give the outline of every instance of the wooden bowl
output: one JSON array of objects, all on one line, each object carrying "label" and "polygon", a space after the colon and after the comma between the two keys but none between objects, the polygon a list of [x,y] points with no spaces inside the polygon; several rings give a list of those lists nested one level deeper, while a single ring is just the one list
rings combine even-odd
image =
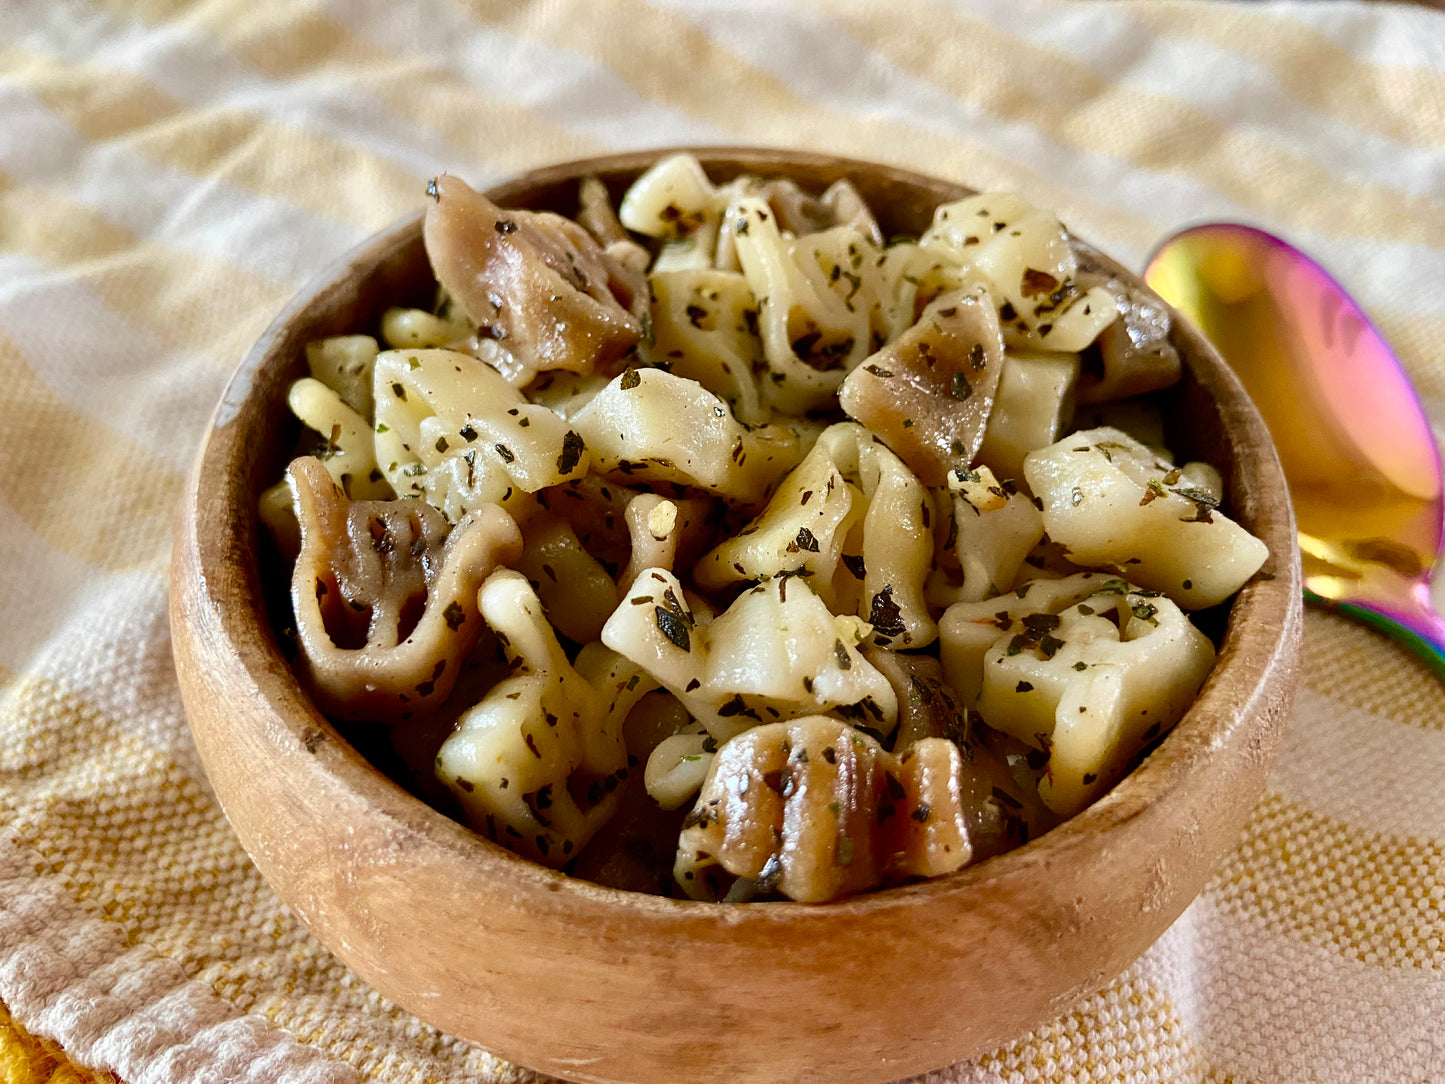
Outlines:
[{"label": "wooden bowl", "polygon": [[[1189,714],[1138,769],[1087,811],[1022,848],[943,878],[819,906],[787,903],[714,905],[626,893],[570,878],[512,855],[411,797],[353,750],[312,704],[283,659],[265,606],[258,557],[257,494],[280,476],[291,433],[285,389],[304,369],[303,344],[317,337],[375,327],[383,309],[401,298],[429,298],[432,285],[417,214],[368,241],[301,293],[266,332],[233,376],[199,455],[178,527],[171,571],[171,618],[177,671],[194,738],[222,806],[256,866],[315,935],[378,991],[437,1027],[523,1065],[578,1081],[887,1081],[951,1063],[1015,1038],[1100,987],[1141,954],[1187,906],[1234,843],[1261,789],[1293,694],[1302,619],[1294,524],[1280,467],[1263,423],[1234,376],[1195,330],[1175,325],[1187,376],[1173,398],[1185,418],[1184,451],[1213,461],[1226,476],[1233,514],[1270,546],[1268,566],[1233,602],[1216,667]],[[885,234],[921,231],[937,203],[970,194],[963,186],[876,165],[792,152],[718,149],[695,152],[715,180],[747,172],[787,175],[816,190],[846,175],[880,213]],[[490,191],[499,204],[574,212],[578,178],[598,174],[618,195],[660,152],[607,157],[540,170]],[[1126,276],[1125,270],[1086,249],[1087,260]]]}]

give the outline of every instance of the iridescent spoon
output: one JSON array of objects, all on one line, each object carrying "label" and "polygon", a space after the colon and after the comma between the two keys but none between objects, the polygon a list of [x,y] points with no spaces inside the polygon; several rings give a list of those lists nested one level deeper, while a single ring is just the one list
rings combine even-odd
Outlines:
[{"label": "iridescent spoon", "polygon": [[1430,578],[1442,543],[1442,482],[1439,450],[1416,393],[1388,344],[1346,291],[1312,259],[1267,233],[1243,225],[1211,224],[1187,229],[1162,243],[1144,272],[1148,284],[1202,329],[1242,380],[1266,420],[1282,461],[1298,521],[1306,596],[1402,639],[1425,657],[1437,674],[1445,678],[1445,620],[1431,608]]}]

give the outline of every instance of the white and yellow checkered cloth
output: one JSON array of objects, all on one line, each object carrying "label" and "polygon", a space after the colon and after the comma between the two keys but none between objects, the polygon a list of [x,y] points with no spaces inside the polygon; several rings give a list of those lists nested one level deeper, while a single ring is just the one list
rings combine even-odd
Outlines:
[{"label": "white and yellow checkered cloth", "polygon": [[[424,180],[444,168],[483,184],[543,163],[617,149],[688,143],[780,144],[883,160],[984,187],[1017,189],[1135,268],[1158,239],[1192,221],[1226,218],[1260,223],[1311,250],[1352,288],[1394,342],[1436,417],[1445,419],[1445,16],[1416,7],[1353,4],[1024,3],[1019,0],[730,0],[498,1],[0,0],[0,1003],[0,1080],[177,1081],[507,1081],[533,1078],[425,1025],[372,992],[305,932],[251,866],[210,795],[185,726],[170,663],[165,566],[182,478],[231,367],[287,298],[312,274],[363,236],[422,204]],[[1445,1081],[1445,691],[1411,656],[1367,630],[1317,612],[1307,618],[1303,686],[1277,770],[1237,849],[1194,905],[1142,961],[1076,1010],[972,1064],[939,1070],[928,1081]]]}]

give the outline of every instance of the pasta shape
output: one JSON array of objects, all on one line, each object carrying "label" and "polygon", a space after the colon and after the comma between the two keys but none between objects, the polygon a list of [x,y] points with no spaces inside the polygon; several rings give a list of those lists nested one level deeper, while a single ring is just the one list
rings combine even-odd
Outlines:
[{"label": "pasta shape", "polygon": [[1060,816],[1072,816],[1111,788],[1146,743],[1174,726],[1195,697],[1215,659],[1213,645],[1168,598],[1140,590],[1120,579],[1102,582],[1094,593],[1057,613],[1042,610],[1011,621],[985,653],[978,711],[989,725],[1048,753],[1046,773],[1039,786],[1040,799]]},{"label": "pasta shape", "polygon": [[389,347],[398,349],[447,347],[466,342],[476,330],[464,321],[447,319],[420,309],[391,307],[382,316],[382,336]]},{"label": "pasta shape", "polygon": [[629,188],[618,207],[618,217],[624,226],[646,236],[663,240],[665,244],[653,265],[654,273],[712,267],[721,217],[728,199],[709,180],[695,157],[685,154],[677,154],[662,159],[646,171]]},{"label": "pasta shape", "polygon": [[1119,315],[1115,299],[1104,285],[1086,286],[1077,279],[1078,262],[1065,231],[1054,214],[1035,208],[1017,194],[985,193],[936,208],[933,224],[920,240],[923,247],[946,252],[986,284],[999,307],[1004,336],[1008,345],[1058,351],[1078,351],[1089,345]]},{"label": "pasta shape", "polygon": [[[973,855],[958,785],[964,764],[957,745],[944,739],[924,738],[895,758],[871,738],[832,718],[812,716],[791,721],[761,725],[727,742],[720,748],[680,837],[675,872],[679,885],[694,899],[719,899],[738,887],[778,891],[796,901],[821,902],[912,876],[936,876],[964,866]],[[750,884],[728,886],[734,877]]]},{"label": "pasta shape", "polygon": [[596,469],[610,476],[688,485],[746,503],[765,491],[800,460],[802,451],[797,435],[790,429],[772,425],[749,430],[735,419],[723,401],[696,382],[655,368],[628,369],[598,392],[587,405],[578,410],[570,421],[585,440]]},{"label": "pasta shape", "polygon": [[696,607],[673,574],[654,568],[639,576],[603,629],[602,642],[636,663],[672,694],[712,736],[722,741],[759,723],[834,710],[885,736],[896,724],[897,704],[891,687],[857,650],[869,628],[855,617],[835,617],[800,577],[778,577],[744,592],[717,618]]},{"label": "pasta shape", "polygon": [[[797,245],[820,246],[816,237],[790,242],[783,237],[766,202],[757,197],[743,197],[728,207],[738,262],[757,303],[759,331],[769,372],[762,384],[762,394],[771,407],[794,415],[825,406],[833,397],[846,372],[861,361],[871,349],[871,327],[866,306],[850,305],[846,289],[840,292],[830,287],[830,272],[825,272],[815,250],[799,258]],[[841,266],[835,259],[829,266]]]},{"label": "pasta shape", "polygon": [[502,210],[458,178],[443,175],[428,186],[433,200],[423,224],[426,249],[439,283],[460,305],[471,322],[502,343],[523,367],[534,372],[558,368],[582,371],[617,360],[642,341],[646,294],[641,274],[606,253],[580,225],[553,213]]},{"label": "pasta shape", "polygon": [[482,629],[475,600],[478,586],[497,566],[516,561],[522,543],[513,520],[494,505],[479,510],[448,531],[440,513],[418,500],[351,502],[317,459],[300,458],[287,469],[300,531],[300,550],[292,573],[291,594],[303,677],[322,711],[344,718],[398,720],[429,711],[446,699],[457,676],[460,660],[473,648]]},{"label": "pasta shape", "polygon": [[950,488],[953,492],[953,517],[950,541],[963,580],[953,595],[953,601],[977,601],[999,595],[1011,590],[1028,556],[1044,537],[1043,518],[1033,502],[1010,484],[1000,484],[988,467],[980,467],[977,471],[957,472],[950,478]]},{"label": "pasta shape", "polygon": [[755,374],[765,367],[757,331],[757,307],[750,288],[741,274],[708,268],[655,273],[650,277],[652,325],[654,337],[653,357],[677,376],[693,380],[727,402],[735,417],[749,425],[761,425],[771,415],[762,400]]},{"label": "pasta shape", "polygon": [[931,656],[864,647],[864,655],[883,673],[895,690],[900,707],[899,726],[891,748],[895,755],[906,753],[915,743],[928,739],[945,739],[956,745],[964,757],[958,776],[962,810],[974,861],[1015,848],[1054,825],[1056,818],[1038,799],[1036,786],[1021,782],[1008,768],[1005,758],[988,742],[980,741],[960,696],[945,682],[939,661]]},{"label": "pasta shape", "polygon": [[1121,318],[1107,326],[1097,338],[1099,369],[1085,373],[1078,390],[1080,403],[1092,403],[1140,395],[1170,386],[1180,378],[1181,364],[1177,351],[1170,340],[1171,319],[1166,308],[1158,299],[1136,288],[1114,286]]},{"label": "pasta shape", "polygon": [[602,626],[618,603],[618,588],[605,567],[581,545],[572,527],[567,521],[549,513],[541,513],[530,518],[524,526],[524,549],[516,568],[525,574],[544,605],[549,620],[561,634],[578,643],[587,643],[598,639]]},{"label": "pasta shape", "polygon": [[1268,552],[1264,544],[1218,510],[1220,492],[1192,485],[1187,470],[1159,460],[1150,450],[1119,430],[1105,428],[1078,432],[1025,458],[1025,477],[1043,504],[1043,520],[1049,537],[1066,548],[1071,560],[1084,565],[1124,567],[1131,581],[1162,592],[1179,605],[1193,610],[1217,604],[1237,591],[1262,566]]},{"label": "pasta shape", "polygon": [[1026,615],[1040,612],[1057,613],[1092,594],[1112,578],[1106,573],[1087,571],[1061,577],[1029,580],[1007,594],[975,602],[960,601],[949,606],[939,619],[939,656],[945,678],[966,706],[974,706],[982,688],[984,656],[1000,637]]},{"label": "pasta shape", "polygon": [[806,459],[780,485],[765,510],[741,532],[704,555],[695,572],[700,585],[717,588],[751,580],[790,575],[807,577],[811,588],[837,612],[852,612],[870,622],[874,643],[922,648],[937,634],[922,593],[932,555],[931,535],[932,501],[925,489],[896,455],[854,423],[837,423],[821,433]]},{"label": "pasta shape", "polygon": [[375,339],[367,335],[344,335],[327,338],[306,344],[306,357],[310,375],[336,393],[346,406],[364,418],[370,415],[372,408],[372,366],[379,349]]},{"label": "pasta shape", "polygon": [[595,643],[584,649],[573,666],[557,642],[537,596],[520,573],[502,569],[486,581],[478,595],[480,614],[504,645],[513,674],[496,685],[476,705],[464,713],[437,755],[436,775],[449,786],[474,829],[543,864],[560,867],[585,845],[618,805],[618,790],[630,772],[622,731],[623,720],[639,698],[654,687],[636,668]]},{"label": "pasta shape", "polygon": [[485,504],[497,503],[512,510],[522,503],[519,497],[585,474],[590,462],[586,446],[576,431],[548,408],[530,402],[495,371],[466,354],[444,349],[387,351],[377,356],[374,372],[376,401],[375,452],[379,467],[399,495],[424,497],[452,521]]},{"label": "pasta shape", "polygon": [[1080,362],[1078,355],[1019,351],[1010,351],[1005,354],[993,405],[978,451],[978,461],[992,468],[999,479],[1023,479],[1023,461],[1028,452],[1051,445],[1063,435],[1073,415],[1076,388],[1079,380]]},{"label": "pasta shape", "polygon": [[334,480],[349,497],[358,500],[384,500],[393,496],[393,489],[377,466],[371,429],[365,418],[343,400],[339,393],[315,378],[303,378],[293,383],[288,392],[287,401],[293,413],[307,426],[323,436],[323,443],[316,457],[322,461]]},{"label": "pasta shape", "polygon": [[942,485],[949,469],[970,467],[983,440],[1003,364],[1003,349],[996,312],[983,294],[959,291],[944,295],[928,306],[917,324],[848,375],[837,393],[840,407],[878,436],[928,485]]}]

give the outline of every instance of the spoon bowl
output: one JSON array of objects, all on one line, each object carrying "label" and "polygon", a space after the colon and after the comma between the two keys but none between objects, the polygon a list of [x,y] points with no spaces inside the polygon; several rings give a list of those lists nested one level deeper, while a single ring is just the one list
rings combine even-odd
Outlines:
[{"label": "spoon bowl", "polygon": [[1388,343],[1343,287],[1312,259],[1279,238],[1245,225],[1219,223],[1196,226],[1171,237],[1156,250],[1144,275],[1150,286],[1203,330],[1238,375],[1265,419],[1280,455],[1297,518],[1306,596],[1403,639],[1445,677],[1445,622],[1430,606],[1430,580],[1440,551],[1445,510],[1439,449],[1416,393]]}]

